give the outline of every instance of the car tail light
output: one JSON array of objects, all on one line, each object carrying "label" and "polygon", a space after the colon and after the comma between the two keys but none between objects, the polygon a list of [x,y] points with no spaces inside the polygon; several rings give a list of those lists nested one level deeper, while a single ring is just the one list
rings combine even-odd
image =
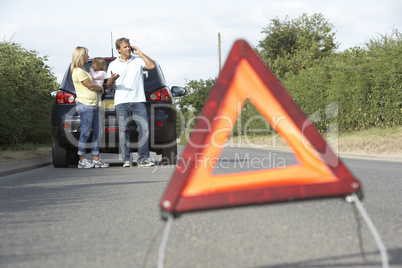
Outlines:
[{"label": "car tail light", "polygon": [[106,128],[106,132],[119,132],[119,128]]},{"label": "car tail light", "polygon": [[61,90],[59,90],[56,97],[56,104],[71,104],[75,103],[75,95],[71,94]]},{"label": "car tail light", "polygon": [[152,101],[170,101],[170,96],[168,92],[168,88],[165,87],[158,90],[153,92],[153,93],[149,95],[149,100]]}]

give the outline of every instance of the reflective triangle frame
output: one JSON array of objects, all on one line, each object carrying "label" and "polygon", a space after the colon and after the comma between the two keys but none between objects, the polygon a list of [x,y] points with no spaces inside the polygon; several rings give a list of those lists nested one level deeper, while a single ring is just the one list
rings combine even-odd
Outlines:
[{"label": "reflective triangle frame", "polygon": [[[360,190],[360,182],[355,178],[329,146],[312,123],[305,115],[286,90],[260,59],[246,41],[238,40],[234,44],[223,69],[214,86],[205,105],[162,198],[160,204],[163,214],[177,215],[186,212],[246,205],[260,204],[286,201],[341,196],[345,196]],[[214,165],[210,164],[205,165],[205,161],[209,161],[218,158],[231,132],[234,124],[229,122],[236,122],[239,112],[233,103],[240,102],[243,106],[245,99],[249,99],[275,130],[287,143],[293,151],[300,164],[280,169],[270,169],[218,175],[212,174]]]}]

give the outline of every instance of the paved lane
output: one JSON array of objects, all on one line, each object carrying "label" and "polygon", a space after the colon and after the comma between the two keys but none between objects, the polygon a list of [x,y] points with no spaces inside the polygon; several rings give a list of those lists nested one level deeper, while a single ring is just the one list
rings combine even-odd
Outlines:
[{"label": "paved lane", "polygon": [[[159,217],[159,201],[173,171],[172,167],[139,168],[123,169],[118,159],[109,159],[115,164],[109,169],[79,170],[75,168],[57,169],[50,166],[28,172],[0,178],[0,267],[156,267],[159,244],[161,240],[165,223]],[[165,267],[380,267],[381,259],[375,242],[364,223],[361,229],[367,261],[362,260],[357,233],[357,226],[352,205],[340,199],[320,200],[237,208],[186,214],[174,220],[166,251]],[[390,267],[402,267],[402,192],[401,185],[402,163],[351,159],[344,160],[355,175],[362,181],[365,193],[364,206],[378,229],[389,254]],[[259,168],[250,164],[255,157],[262,159],[271,157],[271,167],[283,163],[289,165],[296,161],[291,154],[243,148],[237,149],[225,149],[221,157],[221,166],[215,172],[219,173]]]}]

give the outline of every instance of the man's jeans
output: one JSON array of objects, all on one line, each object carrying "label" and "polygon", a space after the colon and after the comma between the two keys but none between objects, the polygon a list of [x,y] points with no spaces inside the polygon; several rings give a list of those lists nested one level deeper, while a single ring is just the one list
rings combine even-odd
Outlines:
[{"label": "man's jeans", "polygon": [[78,144],[78,155],[85,156],[86,153],[87,141],[90,135],[91,129],[92,128],[93,133],[91,149],[91,155],[99,155],[99,149],[100,139],[103,133],[101,119],[97,104],[93,106],[83,104],[76,101],[76,107],[77,111],[80,116],[81,132]]},{"label": "man's jeans", "polygon": [[148,117],[146,108],[145,103],[134,103],[125,103],[119,104],[115,106],[119,129],[119,136],[121,152],[121,156],[124,161],[131,161],[130,134],[129,128],[131,119],[133,119],[137,125],[138,139],[138,162],[142,161],[149,158],[149,128]]}]

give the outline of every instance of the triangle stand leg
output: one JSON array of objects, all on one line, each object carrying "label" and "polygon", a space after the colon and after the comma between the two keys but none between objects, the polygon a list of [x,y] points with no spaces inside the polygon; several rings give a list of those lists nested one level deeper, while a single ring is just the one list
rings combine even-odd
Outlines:
[{"label": "triangle stand leg", "polygon": [[174,218],[173,214],[169,214],[167,220],[163,237],[159,248],[158,261],[157,268],[162,268],[164,267],[165,251],[171,228]]},{"label": "triangle stand leg", "polygon": [[380,251],[382,263],[382,267],[384,268],[388,268],[389,266],[386,248],[385,247],[378,232],[375,227],[366,211],[363,206],[359,198],[356,194],[357,193],[353,193],[345,199],[349,202],[354,202],[357,208],[361,214],[369,229],[373,236],[378,247]]}]

